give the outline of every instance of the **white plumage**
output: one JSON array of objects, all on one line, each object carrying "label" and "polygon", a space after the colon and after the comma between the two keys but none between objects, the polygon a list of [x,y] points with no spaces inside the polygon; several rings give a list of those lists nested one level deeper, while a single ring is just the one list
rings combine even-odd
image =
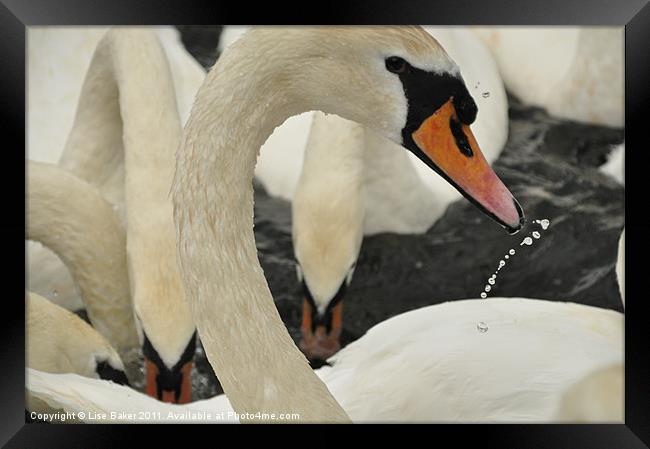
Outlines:
[{"label": "white plumage", "polygon": [[507,89],[525,103],[543,107],[552,115],[584,122],[619,127],[624,126],[624,100],[623,57],[624,29],[620,27],[555,27],[551,28],[539,27],[488,27],[474,29],[492,52],[498,64],[500,73]]},{"label": "white plumage", "polygon": [[[329,360],[333,365],[315,371],[354,422],[501,422],[556,422],[556,412],[564,392],[577,381],[597,370],[623,361],[623,316],[619,312],[576,304],[519,298],[492,298],[488,300],[459,300],[422,308],[395,316],[371,328],[363,337],[349,345]],[[27,379],[30,392],[51,405],[69,411],[113,411],[184,410],[179,406],[165,405],[127,388],[101,381],[69,375],[47,375],[30,371]],[[224,395],[192,404],[186,409],[221,411],[230,409]],[[476,328],[479,320],[488,324],[488,331],[483,333]]]}]

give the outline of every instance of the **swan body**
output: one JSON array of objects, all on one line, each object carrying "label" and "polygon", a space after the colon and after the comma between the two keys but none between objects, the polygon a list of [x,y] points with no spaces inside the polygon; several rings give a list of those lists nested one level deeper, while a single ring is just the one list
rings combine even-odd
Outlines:
[{"label": "swan body", "polygon": [[488,27],[474,30],[493,53],[507,89],[527,104],[544,107],[550,114],[582,122],[619,127],[624,127],[623,28],[592,27],[574,28],[569,27],[559,28],[526,28],[510,27],[502,28]]},{"label": "swan body", "polygon": [[[622,360],[623,316],[617,312],[576,304],[517,298],[491,298],[487,300],[460,300],[422,308],[393,317],[371,328],[364,337],[352,343],[329,360],[334,366],[321,368],[319,374],[354,421],[379,421],[546,422],[551,421],[565,389],[586,374]],[[488,325],[487,333],[479,332],[476,324],[482,321]]]},{"label": "swan body", "polygon": [[624,365],[620,362],[594,371],[588,374],[570,387],[564,394],[560,403],[557,414],[559,422],[588,423],[611,423],[615,422],[622,423],[624,419]]},{"label": "swan body", "polygon": [[[624,422],[624,363],[622,361],[600,369],[595,370],[577,381],[564,393],[557,412],[558,420],[565,422]],[[624,246],[625,232],[624,228],[619,241],[616,268],[616,272],[620,294],[624,307],[625,305],[624,270]]]},{"label": "swan body", "polygon": [[51,409],[77,413],[84,412],[85,416],[81,421],[91,423],[186,423],[198,422],[219,423],[225,422],[237,423],[238,421],[225,395],[221,395],[208,399],[185,404],[173,404],[162,402],[132,389],[109,381],[91,379],[74,374],[52,374],[38,370],[28,368],[26,374],[27,388],[31,395],[46,404]]},{"label": "swan body", "polygon": [[[466,423],[555,422],[559,420],[556,411],[567,389],[584,376],[622,361],[623,316],[618,312],[577,304],[518,298],[492,298],[488,300],[459,300],[426,307],[398,315],[373,327],[361,338],[346,347],[328,361],[332,364],[315,371],[354,422],[462,422]],[[35,374],[30,371],[28,389],[40,399],[66,411],[97,410],[101,412],[174,409],[179,406],[163,405],[128,389],[103,381],[58,375]],[[192,409],[227,413],[230,409],[224,395],[192,404]],[[476,329],[479,321],[486,322],[489,329],[483,334]]]}]

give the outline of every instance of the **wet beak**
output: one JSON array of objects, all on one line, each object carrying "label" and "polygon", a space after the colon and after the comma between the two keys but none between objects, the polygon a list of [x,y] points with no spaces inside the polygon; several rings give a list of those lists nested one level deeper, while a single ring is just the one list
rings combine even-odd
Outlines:
[{"label": "wet beak", "polygon": [[303,312],[301,328],[302,335],[299,346],[302,351],[307,357],[311,361],[317,360],[324,361],[336,353],[341,348],[340,341],[340,337],[342,329],[342,300],[331,309],[331,315],[324,319],[318,319],[316,323],[314,319],[317,314],[308,300],[303,300]]},{"label": "wet beak", "polygon": [[453,185],[463,195],[485,213],[504,227],[509,233],[514,233],[521,229],[525,221],[522,208],[492,169],[483,155],[469,126],[459,120],[451,98],[433,114],[422,122],[419,128],[413,132],[411,136],[417,148],[415,151],[416,155]]},{"label": "wet beak", "polygon": [[173,385],[173,389],[163,388],[160,381],[160,372],[158,367],[151,361],[145,357],[145,368],[146,376],[145,393],[161,401],[169,403],[183,404],[191,402],[191,376],[192,362],[188,362],[181,367],[180,374],[180,380],[177,385]]}]

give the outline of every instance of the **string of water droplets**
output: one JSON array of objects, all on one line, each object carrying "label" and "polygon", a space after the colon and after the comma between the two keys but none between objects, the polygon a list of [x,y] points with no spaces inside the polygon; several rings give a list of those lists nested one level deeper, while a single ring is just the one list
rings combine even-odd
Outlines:
[{"label": "string of water droplets", "polygon": [[[496,283],[497,276],[500,270],[504,268],[507,262],[512,256],[516,255],[516,250],[512,247],[505,256],[499,262],[499,264],[495,272],[488,278],[487,283],[480,295],[481,299],[487,299],[488,294]],[[531,233],[532,237],[527,235],[521,242],[519,246],[531,246],[534,242],[533,238],[536,240],[541,238],[540,232],[536,230]],[[550,225],[550,221],[547,219],[539,219],[532,222],[540,226],[542,231],[546,231]],[[484,333],[488,331],[488,325],[483,321],[477,322],[477,329],[480,333]]]}]

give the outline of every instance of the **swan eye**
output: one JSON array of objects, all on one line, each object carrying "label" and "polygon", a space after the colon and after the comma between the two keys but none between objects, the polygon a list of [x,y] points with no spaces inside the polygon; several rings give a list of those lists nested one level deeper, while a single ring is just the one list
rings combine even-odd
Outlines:
[{"label": "swan eye", "polygon": [[395,56],[390,57],[386,58],[385,62],[387,70],[394,73],[404,73],[406,69],[407,63],[403,58]]},{"label": "swan eye", "polygon": [[298,278],[298,282],[302,282],[303,280],[303,275],[301,267],[299,263],[296,263],[295,265],[297,280]]}]

